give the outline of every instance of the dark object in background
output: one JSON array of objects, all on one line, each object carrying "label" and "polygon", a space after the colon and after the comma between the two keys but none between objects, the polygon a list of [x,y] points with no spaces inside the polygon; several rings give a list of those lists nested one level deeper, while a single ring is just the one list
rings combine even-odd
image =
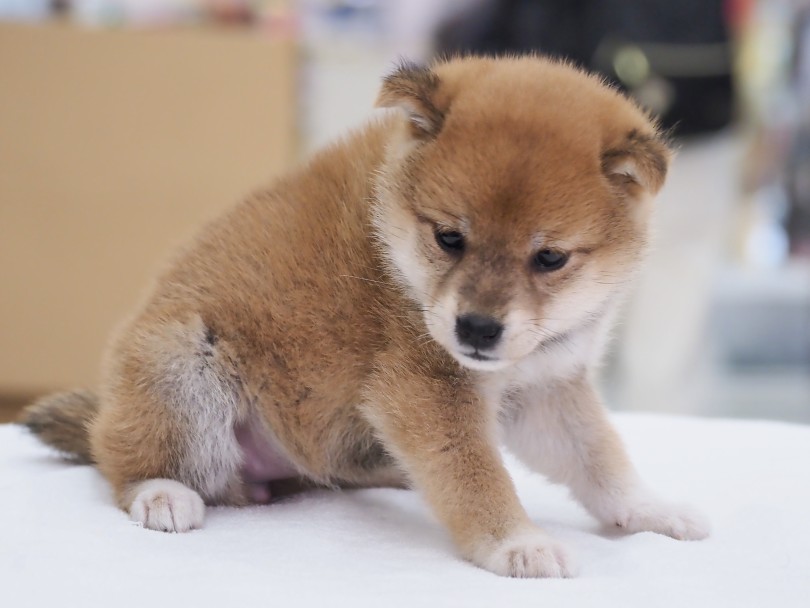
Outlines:
[{"label": "dark object in background", "polygon": [[790,79],[797,99],[798,121],[790,154],[785,167],[786,181],[791,204],[787,219],[787,226],[792,252],[810,258],[810,5],[799,9],[795,18],[794,49]]},{"label": "dark object in background", "polygon": [[713,131],[728,125],[733,115],[732,57],[722,0],[489,0],[444,22],[437,33],[436,50],[439,55],[469,52],[492,54],[539,52],[571,59],[583,67],[600,72],[636,97],[680,135]]},{"label": "dark object in background", "polygon": [[803,125],[797,131],[793,148],[787,162],[786,171],[786,181],[791,204],[787,218],[787,229],[792,253],[810,258],[810,125]]}]

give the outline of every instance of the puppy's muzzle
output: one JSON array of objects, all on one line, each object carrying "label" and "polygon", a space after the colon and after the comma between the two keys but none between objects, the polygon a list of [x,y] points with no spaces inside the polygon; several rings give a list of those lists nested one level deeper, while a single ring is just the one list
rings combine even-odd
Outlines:
[{"label": "puppy's muzzle", "polygon": [[472,313],[457,317],[455,330],[459,341],[462,345],[472,346],[476,351],[490,349],[495,347],[499,341],[503,333],[504,326],[494,318],[482,315]]}]

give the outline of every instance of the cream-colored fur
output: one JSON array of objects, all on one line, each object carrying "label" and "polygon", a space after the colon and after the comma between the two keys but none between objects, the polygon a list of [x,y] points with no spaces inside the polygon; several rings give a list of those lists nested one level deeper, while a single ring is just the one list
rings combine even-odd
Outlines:
[{"label": "cream-colored fur", "polygon": [[205,505],[198,493],[177,481],[166,479],[151,479],[146,481],[135,483],[130,486],[128,499],[130,515],[134,521],[150,529],[168,532],[184,532],[201,527],[204,519]]},{"label": "cream-colored fur", "polygon": [[[638,478],[589,380],[607,340],[612,314],[645,255],[651,199],[664,180],[670,153],[652,121],[632,103],[596,79],[561,63],[527,58],[450,60],[426,68],[404,65],[384,81],[378,104],[392,111],[323,151],[304,167],[238,205],[206,227],[162,272],[145,303],[111,341],[98,398],[61,396],[31,409],[29,425],[45,439],[86,457],[90,454],[77,424],[60,435],[60,411],[89,422],[92,457],[113,486],[121,506],[146,527],[178,532],[202,526],[204,504],[243,504],[251,500],[258,480],[245,477],[250,466],[326,486],[412,485],[421,492],[466,559],[497,574],[522,577],[569,576],[575,571],[568,553],[533,523],[519,502],[498,448],[501,440],[533,469],[569,486],[573,495],[600,521],[632,531],[648,530],[686,539],[705,537],[709,526],[694,512],[659,500]],[[83,405],[61,410],[66,402]]]}]

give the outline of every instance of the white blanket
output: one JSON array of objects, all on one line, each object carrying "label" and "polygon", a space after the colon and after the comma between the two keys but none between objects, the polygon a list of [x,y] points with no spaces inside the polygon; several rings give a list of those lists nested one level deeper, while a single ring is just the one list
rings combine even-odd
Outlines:
[{"label": "white blanket", "polygon": [[190,607],[270,606],[433,607],[589,606],[756,607],[775,608],[810,607],[810,428],[773,423],[694,419],[626,414],[614,418],[642,475],[663,494],[698,505],[712,520],[714,531],[709,541],[681,542],[650,533],[627,536],[601,529],[565,492],[507,460],[529,515],[568,546],[580,565],[579,577],[567,580],[521,580],[500,578],[458,559],[447,536],[415,492],[387,489],[308,493],[273,505],[239,509],[209,508],[204,529],[185,534],[167,534],[139,528],[114,506],[107,484],[94,468],[67,465],[15,425],[0,425],[0,605],[10,608],[33,606]]}]

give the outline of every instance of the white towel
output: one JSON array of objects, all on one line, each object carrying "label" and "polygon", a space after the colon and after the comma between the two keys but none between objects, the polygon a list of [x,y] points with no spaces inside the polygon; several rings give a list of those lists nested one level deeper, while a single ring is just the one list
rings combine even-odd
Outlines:
[{"label": "white towel", "polygon": [[204,528],[187,534],[168,534],[139,528],[114,506],[107,483],[93,467],[67,465],[15,425],[0,425],[0,605],[10,608],[34,606],[83,607],[301,607],[340,606],[385,608],[414,607],[608,606],[806,608],[810,606],[810,428],[772,423],[697,419],[627,414],[613,417],[643,477],[663,495],[694,504],[711,518],[714,536],[703,542],[681,542],[650,533],[628,536],[602,529],[562,490],[506,459],[530,517],[567,545],[579,563],[579,577],[567,580],[522,580],[501,578],[459,560],[447,536],[416,492],[388,489],[310,492],[276,504],[246,508],[209,508]]}]

